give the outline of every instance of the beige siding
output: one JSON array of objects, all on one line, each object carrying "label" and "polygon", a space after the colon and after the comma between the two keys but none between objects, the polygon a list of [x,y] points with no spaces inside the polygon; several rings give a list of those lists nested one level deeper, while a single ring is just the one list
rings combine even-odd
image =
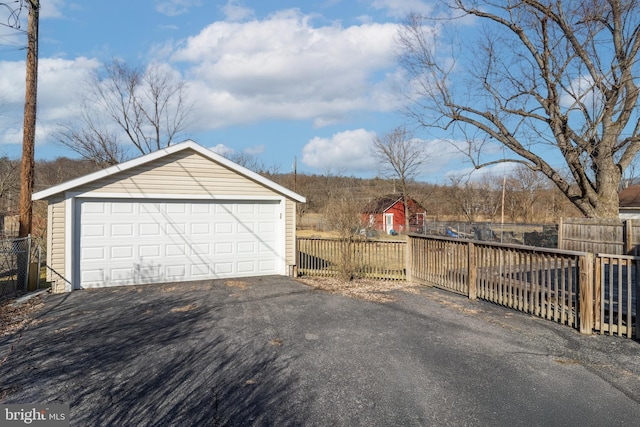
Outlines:
[{"label": "beige siding", "polygon": [[48,211],[49,222],[48,227],[48,240],[47,263],[48,267],[47,272],[47,279],[52,285],[53,292],[65,292],[65,200],[60,198],[49,200]]},{"label": "beige siding", "polygon": [[190,150],[185,150],[165,157],[158,160],[79,187],[73,190],[83,192],[88,191],[135,194],[158,194],[251,196],[270,196],[275,194],[272,190],[198,154]]},{"label": "beige siding", "polygon": [[296,203],[286,198],[285,203],[285,236],[286,240],[285,253],[285,257],[287,266],[292,266],[296,264],[295,244],[296,222]]}]

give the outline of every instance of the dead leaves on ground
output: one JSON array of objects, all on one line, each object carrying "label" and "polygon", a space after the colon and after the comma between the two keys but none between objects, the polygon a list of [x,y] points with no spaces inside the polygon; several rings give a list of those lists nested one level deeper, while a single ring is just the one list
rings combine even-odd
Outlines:
[{"label": "dead leaves on ground", "polygon": [[314,288],[362,300],[385,303],[395,301],[397,297],[392,294],[393,291],[401,291],[411,293],[418,293],[417,285],[403,281],[388,281],[365,279],[358,279],[348,282],[336,278],[324,277],[304,277],[297,280]]},{"label": "dead leaves on ground", "polygon": [[12,305],[12,301],[4,301],[0,306],[0,336],[5,336],[14,333],[18,331],[32,322],[35,314],[43,305],[40,296],[29,299],[30,300],[16,305]]}]

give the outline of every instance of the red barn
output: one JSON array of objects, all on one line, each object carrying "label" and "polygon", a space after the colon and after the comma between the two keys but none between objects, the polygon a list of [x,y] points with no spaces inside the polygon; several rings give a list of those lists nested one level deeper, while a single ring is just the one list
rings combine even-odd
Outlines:
[{"label": "red barn", "polygon": [[[402,195],[394,194],[376,198],[365,206],[362,212],[362,223],[373,229],[383,231],[390,234],[395,233],[406,232],[405,228],[405,212],[403,199]],[[410,220],[410,232],[421,231],[425,224],[426,210],[417,202],[413,199],[408,200]]]}]

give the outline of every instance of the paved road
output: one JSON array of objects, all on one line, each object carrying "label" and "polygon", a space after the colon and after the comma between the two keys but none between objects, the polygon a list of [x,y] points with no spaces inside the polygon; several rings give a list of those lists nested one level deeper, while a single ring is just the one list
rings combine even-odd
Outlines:
[{"label": "paved road", "polygon": [[257,279],[104,289],[44,296],[45,306],[34,323],[21,334],[0,339],[0,380],[1,403],[70,403],[72,426],[148,426],[295,425],[325,426],[524,425],[571,425],[592,426],[637,425],[640,415],[640,344],[629,340],[604,336],[584,337],[569,328],[430,288],[421,288],[417,294],[396,291],[397,301],[388,303],[367,302],[312,289],[283,276]]}]

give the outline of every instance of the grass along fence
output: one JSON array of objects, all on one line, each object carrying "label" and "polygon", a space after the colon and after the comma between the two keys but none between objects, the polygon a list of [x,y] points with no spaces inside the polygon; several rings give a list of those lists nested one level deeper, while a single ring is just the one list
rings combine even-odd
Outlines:
[{"label": "grass along fence", "polygon": [[481,299],[578,329],[585,334],[597,333],[615,335],[638,339],[640,333],[637,314],[638,302],[637,296],[640,292],[640,257],[601,254],[466,240],[455,238],[410,234],[407,241],[369,241],[363,240],[343,241],[336,239],[298,238],[298,275],[343,277],[345,265],[351,277],[416,281],[467,296],[472,299]]}]

